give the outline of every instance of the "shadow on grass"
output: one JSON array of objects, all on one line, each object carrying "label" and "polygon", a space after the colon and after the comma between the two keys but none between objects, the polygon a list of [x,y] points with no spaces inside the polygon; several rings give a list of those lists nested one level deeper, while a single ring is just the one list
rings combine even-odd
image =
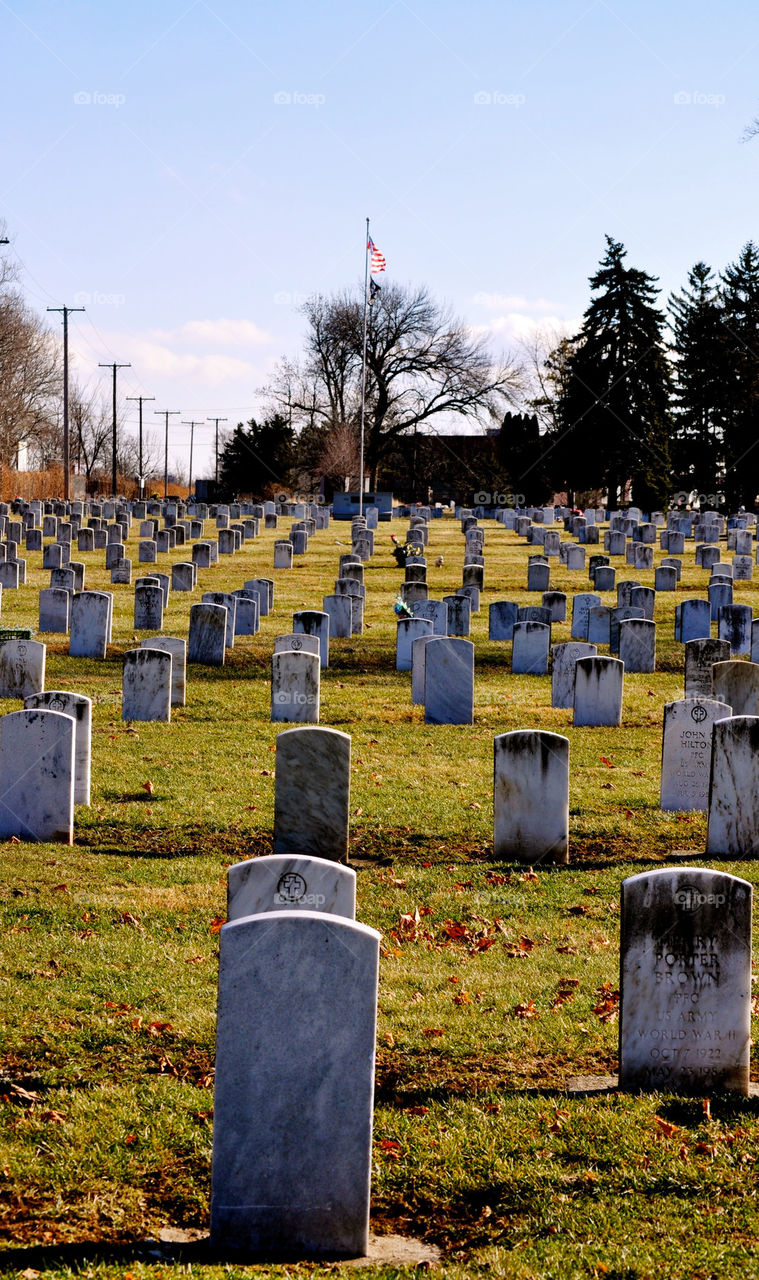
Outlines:
[{"label": "shadow on grass", "polygon": [[179,1264],[209,1264],[220,1259],[213,1256],[207,1238],[180,1242],[168,1242],[150,1239],[130,1243],[112,1244],[96,1240],[65,1244],[39,1246],[35,1245],[0,1250],[0,1273],[16,1272],[31,1269],[38,1271],[68,1269],[74,1272],[99,1264],[128,1266],[141,1262],[148,1264],[158,1261]]}]

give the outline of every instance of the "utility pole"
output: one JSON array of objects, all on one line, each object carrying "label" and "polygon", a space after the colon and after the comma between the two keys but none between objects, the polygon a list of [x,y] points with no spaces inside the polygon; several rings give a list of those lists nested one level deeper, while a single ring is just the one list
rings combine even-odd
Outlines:
[{"label": "utility pole", "polygon": [[182,411],[164,411],[153,411],[156,415],[165,417],[165,441],[164,464],[164,499],[168,498],[168,417],[176,415]]},{"label": "utility pole", "polygon": [[139,497],[142,501],[143,492],[143,403],[147,401],[154,401],[156,397],[138,396],[136,397],[126,397],[127,401],[137,401],[139,404],[139,473],[138,477],[139,493]]},{"label": "utility pole", "polygon": [[219,460],[218,437],[218,433],[219,429],[218,425],[220,421],[228,422],[228,418],[215,417],[217,418],[210,417],[206,419],[215,423],[215,482],[218,487],[219,479]]},{"label": "utility pole", "polygon": [[192,493],[193,446],[194,426],[202,426],[202,421],[189,421],[183,420],[183,425],[190,425],[191,429],[189,464],[189,473],[188,480],[189,492]]},{"label": "utility pole", "polygon": [[113,363],[99,363],[98,367],[111,368],[112,372],[112,494],[115,499],[117,491],[117,394],[116,390],[117,384],[117,369],[122,368],[129,368],[132,364],[112,362]]},{"label": "utility pole", "polygon": [[[63,350],[64,356],[63,379],[63,449],[64,501],[69,501],[69,473],[70,469],[69,448],[69,418],[68,395],[68,315],[72,312],[84,312],[85,308],[64,306],[60,308],[46,308],[50,312],[63,313]],[[8,243],[7,239],[0,243]]]}]

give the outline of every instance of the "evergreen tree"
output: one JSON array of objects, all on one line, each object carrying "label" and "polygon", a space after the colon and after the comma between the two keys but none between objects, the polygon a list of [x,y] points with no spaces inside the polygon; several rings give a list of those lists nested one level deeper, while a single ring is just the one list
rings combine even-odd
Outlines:
[{"label": "evergreen tree", "polygon": [[623,497],[628,481],[632,481],[632,500],[646,509],[665,505],[670,491],[669,416],[670,376],[663,337],[664,318],[655,305],[656,278],[636,268],[625,267],[626,249],[607,236],[607,251],[590,284],[594,294],[568,358],[566,380],[558,404],[558,426],[555,444],[557,469],[569,491],[606,486],[611,507]]},{"label": "evergreen tree", "polygon": [[712,271],[706,264],[698,261],[689,273],[687,287],[669,300],[675,355],[674,378],[672,458],[674,487],[711,495],[718,489],[723,468],[723,450],[728,392],[725,337],[721,304]]},{"label": "evergreen tree", "polygon": [[541,505],[553,497],[553,489],[543,454],[545,437],[540,434],[538,416],[506,412],[499,435],[499,454],[501,462],[511,479],[510,489],[521,494],[523,504]]},{"label": "evergreen tree", "polygon": [[294,453],[294,432],[284,415],[274,414],[259,424],[252,418],[246,425],[238,424],[220,456],[220,481],[224,492],[249,495],[260,498],[275,490],[284,490],[289,482]]},{"label": "evergreen tree", "polygon": [[728,503],[733,509],[741,503],[753,507],[759,493],[759,354],[759,248],[749,241],[744,247],[736,263],[729,265],[722,276],[723,326],[727,365],[725,447],[725,489]]}]

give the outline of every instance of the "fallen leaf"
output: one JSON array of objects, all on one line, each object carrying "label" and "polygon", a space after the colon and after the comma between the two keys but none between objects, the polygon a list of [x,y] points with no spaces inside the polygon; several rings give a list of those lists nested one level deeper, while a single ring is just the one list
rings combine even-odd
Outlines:
[{"label": "fallen leaf", "polygon": [[395,1047],[395,1041],[392,1032],[387,1032],[383,1034],[383,1038],[388,1047]]},{"label": "fallen leaf", "polygon": [[516,1005],[513,1010],[513,1014],[519,1018],[528,1019],[536,1019],[540,1017],[539,1013],[535,1007],[533,1001],[527,1001]]},{"label": "fallen leaf", "polygon": [[444,1036],[446,1030],[439,1028],[430,1028],[432,1027],[423,1029],[423,1035],[429,1038]]},{"label": "fallen leaf", "polygon": [[152,796],[155,790],[153,782],[150,780],[148,780],[142,784],[142,789],[147,792],[148,795]]},{"label": "fallen leaf", "polygon": [[654,1119],[655,1123],[664,1136],[668,1139],[672,1137],[678,1130],[678,1126],[667,1121],[659,1116],[655,1116]]},{"label": "fallen leaf", "polygon": [[64,1123],[67,1118],[65,1114],[55,1110],[46,1110],[41,1113],[41,1119],[45,1122],[59,1124]]},{"label": "fallen leaf", "polygon": [[210,924],[210,931],[213,935],[219,933],[222,927],[227,921],[221,917],[215,917]]},{"label": "fallen leaf", "polygon": [[706,1119],[712,1119],[711,1112],[710,1099],[702,1099],[702,1110],[704,1115]]}]

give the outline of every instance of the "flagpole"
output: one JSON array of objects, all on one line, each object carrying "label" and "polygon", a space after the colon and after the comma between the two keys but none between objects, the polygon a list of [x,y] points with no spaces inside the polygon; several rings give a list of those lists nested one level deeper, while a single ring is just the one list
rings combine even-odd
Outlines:
[{"label": "flagpole", "polygon": [[368,295],[369,238],[369,218],[366,217],[365,253],[364,310],[363,317],[363,342],[361,394],[360,437],[360,456],[359,479],[360,484],[359,497],[359,515],[363,515],[364,477],[364,447],[365,413],[366,365],[367,337]]}]

